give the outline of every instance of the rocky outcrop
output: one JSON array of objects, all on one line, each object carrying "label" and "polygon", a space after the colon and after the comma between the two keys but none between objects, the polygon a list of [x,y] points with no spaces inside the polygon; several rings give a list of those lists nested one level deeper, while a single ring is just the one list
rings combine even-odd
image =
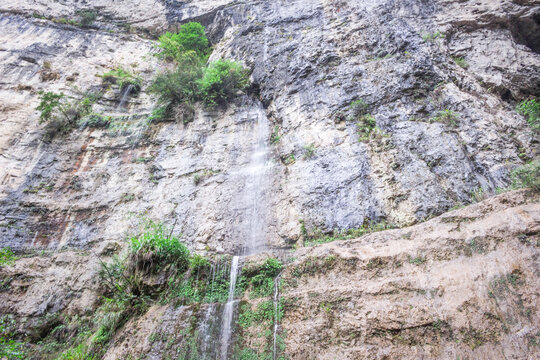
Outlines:
[{"label": "rocky outcrop", "polygon": [[[453,211],[416,226],[370,234],[358,239],[335,242],[285,253],[281,256],[288,261],[282,276],[281,303],[283,314],[279,330],[286,348],[281,354],[292,359],[378,359],[383,358],[416,359],[420,357],[428,359],[496,359],[503,358],[530,359],[538,356],[538,251],[540,223],[540,209],[537,196],[524,191],[505,193],[466,208]],[[1,312],[13,314],[24,321],[26,331],[40,339],[35,329],[55,327],[47,323],[45,315],[62,313],[71,316],[91,316],[95,308],[99,286],[95,275],[99,267],[96,254],[63,252],[46,256],[34,256],[18,260],[15,265],[1,270],[0,277],[9,280],[8,289],[0,293]],[[189,306],[155,305],[144,314],[128,321],[117,333],[105,358],[118,359],[145,354],[150,360],[172,355],[192,346],[190,337],[212,309],[206,304]],[[243,332],[243,339],[256,338],[270,329],[249,328]],[[114,249],[108,248],[100,253],[105,257]],[[259,303],[247,297],[240,301]],[[244,340],[236,339],[238,346]]]}]

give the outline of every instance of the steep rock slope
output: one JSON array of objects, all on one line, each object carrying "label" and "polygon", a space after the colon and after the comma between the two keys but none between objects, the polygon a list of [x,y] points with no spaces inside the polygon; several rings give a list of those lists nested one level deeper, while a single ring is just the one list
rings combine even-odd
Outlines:
[{"label": "steep rock slope", "polygon": [[[281,139],[273,147],[274,166],[267,182],[265,223],[269,229],[267,242],[275,244],[296,241],[300,235],[299,219],[303,219],[309,231],[343,229],[380,221],[406,225],[468,201],[475,190],[490,193],[508,184],[508,170],[538,153],[538,144],[523,118],[513,111],[514,100],[538,93],[540,84],[536,44],[538,7],[506,1],[478,3],[429,2],[261,2],[209,3],[145,2],[124,11],[126,4],[92,5],[84,3],[53,5],[40,1],[8,5],[8,11],[25,15],[2,14],[3,35],[2,134],[2,215],[14,226],[2,228],[2,244],[15,248],[77,246],[92,242],[119,238],[126,226],[125,213],[142,210],[166,222],[175,223],[198,250],[231,251],[239,235],[233,221],[243,210],[227,212],[247,185],[238,180],[238,174],[247,164],[259,118],[268,117],[268,138],[274,129]],[[120,131],[114,139],[101,130],[74,131],[68,139],[42,144],[35,111],[37,89],[61,90],[75,96],[101,83],[96,76],[119,64],[138,72],[147,82],[155,74],[157,63],[147,54],[153,51],[147,40],[106,27],[120,18],[140,19],[140,30],[153,31],[137,13],[147,7],[146,18],[169,19],[159,29],[194,19],[204,23],[215,46],[213,60],[223,56],[243,61],[252,72],[252,81],[261,99],[241,99],[226,110],[198,111],[195,123],[155,125],[137,145]],[[348,108],[352,101],[364,99],[381,135],[359,143],[358,127]],[[30,17],[30,11],[47,18],[72,17],[77,9],[94,6],[98,16],[94,28],[87,30]],[[141,116],[150,112],[156,102],[144,95],[130,101],[129,112]],[[40,75],[47,60],[59,76],[44,82]],[[100,103],[105,113],[115,113],[114,94]],[[197,187],[189,177],[200,171],[210,175]],[[439,122],[438,113],[450,110],[451,122]],[[463,69],[452,59],[464,57],[469,68]],[[49,185],[50,192],[34,191],[43,182]],[[308,147],[314,150],[313,157],[305,156]],[[68,187],[73,180],[81,186]],[[148,161],[132,164],[141,157]]]}]

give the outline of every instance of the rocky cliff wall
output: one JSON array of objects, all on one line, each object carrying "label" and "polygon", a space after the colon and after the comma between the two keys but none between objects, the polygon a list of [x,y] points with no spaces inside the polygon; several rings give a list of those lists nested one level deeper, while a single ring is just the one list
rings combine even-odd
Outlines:
[{"label": "rocky cliff wall", "polygon": [[[92,251],[101,254],[125,245],[125,237],[142,214],[171,226],[193,250],[208,254],[237,252],[256,227],[265,227],[265,242],[279,249],[303,244],[302,220],[308,233],[350,229],[374,222],[408,227],[478,198],[492,195],[509,185],[509,171],[538,155],[538,137],[515,110],[516,101],[540,94],[540,8],[535,1],[301,1],[66,1],[59,3],[25,0],[0,5],[0,66],[3,74],[0,84],[0,246],[20,251],[69,251],[31,260],[47,274],[47,280],[32,274],[20,287],[33,289],[30,283],[64,283],[64,268],[97,269],[97,260],[80,260],[70,254]],[[227,107],[209,110],[197,105],[194,121],[150,124],[146,121],[157,102],[146,90],[152,78],[167,67],[152,57],[154,37],[187,21],[198,21],[205,25],[214,49],[211,59],[230,58],[241,62],[250,70],[252,87]],[[435,276],[433,288],[452,287],[437,276],[462,265],[471,274],[482,270],[483,288],[461,284],[456,292],[471,291],[471,297],[440,308],[449,299],[420,300],[425,308],[433,306],[442,313],[413,314],[404,341],[410,349],[420,342],[419,334],[439,319],[458,333],[467,327],[458,315],[458,326],[448,320],[476,295],[489,307],[484,290],[495,277],[514,273],[509,261],[493,271],[502,255],[527,264],[517,270],[537,287],[536,247],[521,247],[514,231],[511,250],[488,243],[490,251],[480,256],[485,265],[472,264],[462,254],[447,263],[429,262],[418,267],[382,271],[381,282],[391,282],[393,277]],[[115,87],[96,103],[94,111],[117,118],[108,129],[79,128],[50,142],[43,141],[44,127],[36,110],[39,90],[61,91],[76,99],[101,86],[101,75],[119,65],[143,78],[142,93],[129,98],[126,109],[117,107],[122,94]],[[307,346],[313,336],[302,332],[312,326],[294,316],[283,323],[291,335],[285,340],[292,358],[331,357],[335,350],[345,358],[397,356],[406,344],[396,345],[401,336],[395,325],[368,326],[359,340],[350,340],[342,332],[355,332],[359,324],[346,328],[344,318],[324,320],[321,312],[321,328],[328,328],[327,337],[342,339],[342,343]],[[84,273],[85,283],[70,285],[83,305],[53,294],[63,292],[53,284],[48,296],[21,292],[26,300],[3,308],[21,316],[41,316],[51,310],[83,313],[97,304],[96,281]],[[535,319],[516,316],[527,331],[521,334],[517,324],[505,336],[490,337],[483,332],[482,343],[503,342],[486,350],[454,350],[449,337],[428,333],[444,351],[423,348],[426,357],[479,356],[496,359],[502,353],[524,358]],[[350,104],[363,98],[379,130],[369,140],[361,141],[356,120],[352,119]],[[260,137],[266,137],[268,163],[263,178],[254,183],[248,172]],[[402,302],[401,296],[390,294],[373,305],[350,291],[348,306],[381,307]],[[68,24],[84,9],[92,9],[98,17],[88,28]],[[403,254],[408,243],[384,234],[369,241],[394,242]],[[371,276],[354,267],[347,281],[358,284]],[[450,240],[439,241],[432,228],[433,240],[419,239],[417,246],[433,241],[442,253]],[[301,303],[300,309],[318,311],[308,298]],[[521,229],[537,237],[534,223]],[[472,328],[491,325],[475,319]],[[406,350],[410,359],[420,356],[416,350]],[[319,285],[308,281],[304,294]],[[258,213],[255,226],[246,214]],[[359,253],[370,251],[361,240]],[[323,285],[333,282],[330,271]],[[509,344],[518,336],[517,350]],[[338,298],[341,288],[328,294]],[[23,258],[19,270],[29,266]],[[270,141],[275,133],[280,141]]]}]

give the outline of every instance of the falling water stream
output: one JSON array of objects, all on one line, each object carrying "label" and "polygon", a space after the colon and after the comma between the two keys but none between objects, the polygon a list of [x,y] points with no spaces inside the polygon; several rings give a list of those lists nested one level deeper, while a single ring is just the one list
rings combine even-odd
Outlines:
[{"label": "falling water stream", "polygon": [[[239,174],[243,179],[245,186],[238,200],[242,208],[240,231],[245,240],[242,252],[244,256],[254,254],[266,248],[266,215],[267,207],[265,199],[266,192],[269,186],[266,172],[272,166],[268,159],[269,150],[268,146],[269,126],[265,111],[260,104],[258,108],[255,126],[255,141],[248,166]],[[234,256],[231,263],[229,295],[228,300],[223,310],[221,336],[221,360],[227,360],[232,334],[232,322],[234,315],[234,308],[235,302],[234,295],[239,268],[240,256]]]},{"label": "falling water stream", "polygon": [[229,344],[231,338],[232,332],[232,321],[234,313],[234,307],[235,303],[234,296],[235,291],[239,265],[239,256],[234,256],[231,263],[230,280],[228,300],[224,308],[222,320],[221,348],[221,360],[227,360]]},{"label": "falling water stream", "polygon": [[280,279],[281,273],[274,279],[274,286],[273,301],[274,309],[273,340],[273,360],[277,360],[277,336],[279,328],[279,310],[280,312],[279,305],[279,291]]},{"label": "falling water stream", "polygon": [[[266,220],[268,208],[266,196],[270,188],[268,172],[272,165],[268,143],[269,133],[269,124],[264,107],[260,104],[255,110],[248,113],[253,121],[245,122],[245,118],[239,118],[239,126],[243,127],[248,138],[253,139],[247,163],[239,170],[231,174],[231,181],[240,186],[231,211],[235,212],[239,222],[234,229],[236,238],[243,239],[230,263],[226,260],[218,260],[212,265],[211,274],[210,292],[213,293],[228,280],[228,295],[227,302],[221,307],[217,304],[209,304],[198,326],[200,336],[199,345],[199,359],[210,360],[224,360],[232,358],[234,338],[234,325],[235,309],[239,300],[234,298],[237,280],[240,275],[244,256],[252,255],[268,249],[266,236],[267,228]],[[275,314],[274,335],[276,338],[278,329],[277,300],[280,290],[276,288],[274,294],[275,304]],[[278,345],[274,339],[274,349]]]},{"label": "falling water stream", "polygon": [[131,84],[128,85],[128,86],[124,88],[121,94],[121,99],[117,107],[116,111],[119,112],[123,110],[127,101],[128,98],[134,88],[135,87]]}]

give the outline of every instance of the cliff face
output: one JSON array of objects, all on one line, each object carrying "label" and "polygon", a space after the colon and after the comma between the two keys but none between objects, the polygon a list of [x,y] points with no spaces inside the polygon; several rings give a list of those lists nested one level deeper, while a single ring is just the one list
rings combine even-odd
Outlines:
[{"label": "cliff face", "polygon": [[[535,1],[345,1],[331,0],[303,1],[62,1],[23,0],[0,5],[0,65],[3,75],[0,84],[0,246],[22,251],[48,250],[48,255],[22,259],[11,269],[2,269],[13,285],[2,291],[2,312],[33,320],[57,311],[82,315],[98,306],[97,259],[92,254],[109,254],[125,244],[125,235],[141,215],[169,224],[191,249],[203,254],[231,254],[250,243],[264,243],[274,250],[300,246],[305,234],[357,228],[372,222],[406,227],[438,215],[509,186],[509,171],[538,155],[538,137],[515,110],[516,101],[540,94],[540,9]],[[295,309],[285,313],[283,328],[287,330],[285,353],[292,358],[490,358],[526,358],[537,349],[538,229],[538,205],[534,194],[519,191],[461,211],[458,221],[445,216],[424,224],[306,250],[298,250],[282,276],[293,279],[292,270],[313,259],[335,256],[325,273],[302,275],[287,296],[299,299]],[[214,49],[210,59],[229,58],[242,62],[251,74],[251,89],[226,107],[210,110],[197,105],[193,122],[148,123],[157,101],[145,90],[154,76],[167,67],[152,56],[155,36],[191,20],[203,23]],[[123,94],[116,86],[106,92],[93,109],[116,120],[106,129],[80,128],[46,143],[36,108],[39,90],[62,92],[78,100],[102,84],[101,75],[119,65],[143,78],[142,92],[119,107]],[[377,125],[372,136],[362,141],[352,105],[361,99]],[[139,321],[147,328],[153,317],[166,316],[177,326],[191,315],[174,315],[174,309],[153,309]],[[507,286],[509,297],[486,296],[494,281],[513,274],[520,280]],[[88,8],[98,15],[90,27],[65,24]],[[166,349],[144,339],[134,350],[160,358]],[[117,339],[107,356],[125,359],[123,339]],[[483,251],[466,252],[472,240],[481,242]],[[427,259],[417,266],[406,261],[417,256]],[[136,336],[151,336],[147,329]]]}]

